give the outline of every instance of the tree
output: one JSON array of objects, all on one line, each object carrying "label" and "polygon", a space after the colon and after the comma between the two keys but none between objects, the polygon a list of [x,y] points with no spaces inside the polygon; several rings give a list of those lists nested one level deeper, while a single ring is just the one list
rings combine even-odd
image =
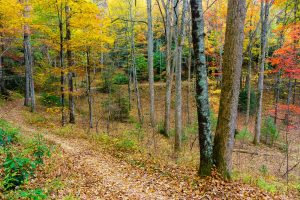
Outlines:
[{"label": "tree", "polygon": [[[69,5],[69,1],[67,1],[65,8],[66,21],[65,26],[66,24],[66,35],[67,49],[67,53],[66,51],[67,56],[68,68],[70,68],[74,65],[72,52],[71,47],[71,43],[70,45],[71,39],[71,28],[70,26],[71,10]],[[71,71],[69,71],[68,76],[69,98],[69,122],[73,124],[75,123],[75,107],[74,90],[73,78],[75,73]]]},{"label": "tree", "polygon": [[148,22],[148,68],[149,84],[150,102],[150,118],[151,126],[154,127],[155,125],[155,102],[154,85],[154,81],[153,62],[153,41],[152,14],[152,2],[151,0],[147,0],[147,4]]},{"label": "tree", "polygon": [[24,33],[22,28],[21,30],[23,18],[22,11],[23,7],[22,6],[18,0],[1,0],[0,3],[0,95],[7,96],[9,95],[8,91],[5,84],[5,76],[6,76],[4,68],[4,57],[7,52],[17,43],[17,39],[20,38],[23,33]]},{"label": "tree", "polygon": [[[25,99],[24,103],[25,107],[30,105],[29,101],[31,101],[31,111],[33,112],[35,109],[35,105],[34,86],[33,75],[32,71],[33,71],[32,67],[33,63],[32,56],[31,48],[30,35],[30,28],[28,22],[25,22],[24,27],[24,51],[25,71]],[[28,0],[26,0],[22,3],[24,3],[24,20],[28,20],[30,16],[30,6]]]},{"label": "tree", "polygon": [[240,86],[240,81],[242,62],[243,43],[244,35],[244,24],[246,11],[245,0],[228,0],[228,6],[226,23],[225,43],[224,48],[225,50],[223,60],[223,72],[222,87],[220,101],[220,105],[216,132],[214,142],[213,156],[216,167],[223,177],[230,178],[232,167],[232,156],[234,140],[234,135],[236,124],[238,101]]},{"label": "tree", "polygon": [[[187,1],[183,0],[183,4],[181,20],[181,26],[179,32],[177,27],[174,34],[177,36],[177,47],[175,48],[176,52],[175,63],[176,64],[175,71],[175,124],[175,151],[180,151],[181,149],[182,126],[182,88],[181,84],[182,62],[182,50],[184,42],[185,34],[185,25],[187,5]],[[176,24],[179,24],[179,19],[176,12],[175,10]],[[178,5],[178,0],[174,7],[176,10]]]},{"label": "tree", "polygon": [[256,118],[255,131],[254,144],[256,144],[260,143],[261,128],[262,116],[262,105],[263,95],[264,75],[264,70],[266,54],[267,36],[268,27],[269,19],[269,9],[272,3],[271,1],[269,4],[269,0],[262,0],[261,3],[261,48],[260,63],[260,67],[258,83],[258,105]]},{"label": "tree", "polygon": [[173,9],[171,5],[171,0],[167,0],[167,3],[164,2],[164,0],[161,0],[163,6],[165,10],[166,20],[166,37],[166,87],[165,105],[164,122],[164,131],[166,136],[169,136],[170,128],[170,117],[171,99],[171,95],[172,83],[173,77],[174,65],[171,66],[172,60],[171,53],[172,55],[172,47],[171,49],[173,39],[172,35],[172,29],[171,31],[172,24],[171,17],[173,13]]},{"label": "tree", "polygon": [[212,146],[212,141],[210,117],[210,112],[208,90],[207,76],[207,72],[205,54],[205,48],[204,39],[205,35],[204,30],[204,22],[202,4],[202,0],[191,0],[192,26],[193,47],[195,56],[194,57],[195,61],[194,61],[196,69],[196,97],[198,120],[198,129],[200,149],[200,165],[199,172],[200,176],[206,176],[210,175],[213,164],[212,155],[213,151]]}]

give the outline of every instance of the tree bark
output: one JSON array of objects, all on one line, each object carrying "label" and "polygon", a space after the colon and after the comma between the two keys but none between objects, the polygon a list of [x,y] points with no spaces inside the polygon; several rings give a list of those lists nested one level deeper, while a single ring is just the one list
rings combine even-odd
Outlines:
[{"label": "tree bark", "polygon": [[87,91],[88,99],[89,115],[89,127],[92,128],[93,128],[93,120],[92,113],[93,115],[92,110],[92,104],[91,87],[91,74],[90,59],[90,55],[89,48],[86,53],[87,63],[86,71],[87,75]]},{"label": "tree bark", "polygon": [[57,5],[57,9],[58,14],[59,32],[60,42],[59,44],[60,48],[59,53],[60,61],[61,75],[60,79],[61,85],[61,120],[62,126],[64,126],[66,122],[64,110],[65,108],[65,74],[64,69],[65,71],[64,65],[64,61],[63,54],[64,56],[63,43],[64,42],[63,35],[63,21],[62,23],[63,18],[62,16],[63,10],[63,6],[61,1],[59,9]]},{"label": "tree bark", "polygon": [[[68,67],[70,68],[73,67],[74,62],[73,61],[72,51],[70,45],[71,36],[70,21],[71,16],[70,9],[68,2],[68,0],[65,8],[66,16],[66,34],[67,50],[66,54],[67,54]],[[68,76],[68,80],[69,98],[69,123],[75,124],[75,99],[73,93],[74,95],[74,86],[73,82],[74,72],[70,71],[70,69],[69,68]]]},{"label": "tree bark", "polygon": [[260,142],[261,131],[262,113],[263,94],[264,80],[264,69],[266,53],[267,37],[268,24],[269,14],[269,9],[271,4],[269,4],[267,0],[263,0],[265,1],[261,1],[261,26],[262,24],[261,31],[261,52],[260,65],[260,69],[258,83],[258,105],[256,119],[255,130],[255,134],[253,143],[255,144],[259,144]]},{"label": "tree bark", "polygon": [[171,0],[168,0],[166,5],[164,2],[164,0],[162,0],[162,3],[164,7],[166,15],[166,46],[167,44],[166,51],[166,92],[165,101],[164,130],[166,136],[169,136],[170,130],[170,118],[171,98],[172,81],[173,77],[173,67],[171,67],[172,59],[171,55],[172,51],[172,40],[171,21],[171,17],[174,9],[170,9],[171,5]]},{"label": "tree bark", "polygon": [[[25,98],[24,105],[26,106],[30,106],[31,108],[31,112],[35,112],[35,93],[34,89],[33,70],[33,64],[31,47],[30,36],[30,28],[27,22],[24,26],[24,51],[25,71]],[[22,3],[26,4],[24,6],[24,13],[23,15],[25,19],[30,17],[30,8],[28,0],[26,0]]]},{"label": "tree bark", "polygon": [[[185,18],[187,7],[187,1],[183,0],[182,16],[181,21],[181,25],[177,40],[178,40],[177,53],[177,58],[176,56],[177,61],[175,71],[175,78],[176,76],[175,83],[175,150],[176,152],[181,150],[182,136],[182,83],[181,79],[182,65],[182,50],[184,42],[185,30]],[[178,17],[176,20],[178,25]],[[176,4],[178,7],[178,0]]]},{"label": "tree bark", "polygon": [[155,101],[154,84],[154,80],[153,61],[153,38],[152,11],[152,2],[151,0],[147,0],[147,4],[148,22],[148,67],[149,85],[150,103],[150,118],[151,126],[154,127],[155,127]]},{"label": "tree bark", "polygon": [[131,43],[131,48],[132,66],[132,76],[134,85],[134,89],[137,101],[138,115],[140,125],[141,124],[143,123],[143,119],[141,102],[139,90],[138,84],[136,67],[135,62],[135,48],[134,31],[134,25],[133,14],[132,1],[129,1],[129,7],[130,5],[129,12],[130,21]]},{"label": "tree bark", "polygon": [[[3,47],[1,47],[2,51],[0,55],[0,95],[5,95],[6,93],[6,91],[4,79],[4,73],[3,58],[2,54],[3,50]],[[1,46],[3,46],[2,44]]]},{"label": "tree bark", "polygon": [[[276,75],[275,90],[275,110],[274,123],[277,124],[278,112],[278,105],[280,97],[280,92],[281,74],[281,70],[279,69]],[[283,24],[285,26],[287,22],[287,14],[288,2],[286,2],[285,7],[284,13]],[[280,45],[279,48],[283,45],[284,39],[284,29],[282,29],[280,33],[279,44]]]},{"label": "tree bark", "polygon": [[213,155],[212,142],[211,126],[210,117],[210,110],[208,89],[207,74],[204,37],[205,37],[204,28],[204,20],[203,15],[202,0],[191,0],[192,26],[193,48],[194,48],[195,60],[194,62],[197,73],[196,74],[196,101],[197,105],[198,125],[198,129],[200,149],[200,165],[199,172],[200,176],[210,176],[213,164],[212,153]]},{"label": "tree bark", "polygon": [[221,96],[217,127],[214,142],[213,157],[217,169],[222,176],[230,179],[232,167],[232,156],[234,140],[234,136],[236,124],[238,100],[240,85],[240,81],[242,62],[243,47],[245,14],[246,12],[245,0],[228,0],[227,23],[226,27],[223,63],[223,74]]}]

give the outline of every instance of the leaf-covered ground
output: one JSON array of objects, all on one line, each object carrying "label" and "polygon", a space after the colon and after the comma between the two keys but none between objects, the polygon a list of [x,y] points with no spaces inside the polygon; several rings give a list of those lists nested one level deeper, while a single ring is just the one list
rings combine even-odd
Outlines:
[{"label": "leaf-covered ground", "polygon": [[83,138],[79,138],[73,139],[60,137],[51,133],[51,129],[35,128],[26,124],[22,112],[23,109],[20,102],[13,102],[0,108],[0,117],[3,118],[20,127],[23,133],[30,135],[35,132],[43,133],[44,137],[49,141],[61,148],[62,153],[57,163],[54,163],[57,169],[53,175],[63,180],[64,185],[55,193],[51,194],[51,199],[60,199],[69,194],[80,199],[293,199],[296,197],[278,196],[269,194],[260,190],[259,188],[237,182],[226,182],[221,179],[215,174],[211,177],[204,179],[199,179],[194,172],[189,173],[181,169],[166,168],[159,170],[151,168],[151,163],[142,167],[131,164],[122,159],[116,157],[105,151],[95,150],[90,142]]}]

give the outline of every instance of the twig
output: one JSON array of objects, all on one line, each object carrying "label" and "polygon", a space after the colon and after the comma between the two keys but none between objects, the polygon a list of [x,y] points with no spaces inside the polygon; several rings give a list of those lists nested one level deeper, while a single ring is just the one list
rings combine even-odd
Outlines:
[{"label": "twig", "polygon": [[294,165],[294,166],[289,169],[282,175],[283,177],[287,175],[287,173],[288,173],[298,166],[300,163],[300,161],[297,161],[299,162]]},{"label": "twig", "polygon": [[239,153],[243,153],[253,155],[257,155],[270,156],[274,156],[274,154],[261,153],[248,151],[243,149],[234,149],[233,152]]}]

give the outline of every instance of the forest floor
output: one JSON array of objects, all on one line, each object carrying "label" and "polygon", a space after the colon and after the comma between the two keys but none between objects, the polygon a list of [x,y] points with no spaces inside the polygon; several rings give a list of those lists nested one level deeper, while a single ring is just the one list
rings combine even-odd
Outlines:
[{"label": "forest floor", "polygon": [[76,138],[76,139],[65,138],[52,134],[50,129],[32,127],[26,123],[22,113],[24,109],[22,105],[22,101],[13,101],[0,108],[0,117],[19,127],[24,135],[30,137],[35,133],[42,133],[46,140],[61,147],[62,153],[63,163],[57,163],[56,176],[63,177],[64,187],[58,190],[57,194],[52,194],[52,199],[63,199],[63,196],[72,194],[75,197],[81,199],[243,199],[247,198],[254,199],[285,199],[289,196],[281,196],[269,194],[255,187],[235,181],[231,182],[226,182],[218,178],[218,175],[203,180],[197,179],[195,175],[189,179],[183,176],[170,176],[162,172],[156,172],[146,167],[143,168],[132,165],[123,160],[102,151],[94,150],[90,143],[85,139]]}]

